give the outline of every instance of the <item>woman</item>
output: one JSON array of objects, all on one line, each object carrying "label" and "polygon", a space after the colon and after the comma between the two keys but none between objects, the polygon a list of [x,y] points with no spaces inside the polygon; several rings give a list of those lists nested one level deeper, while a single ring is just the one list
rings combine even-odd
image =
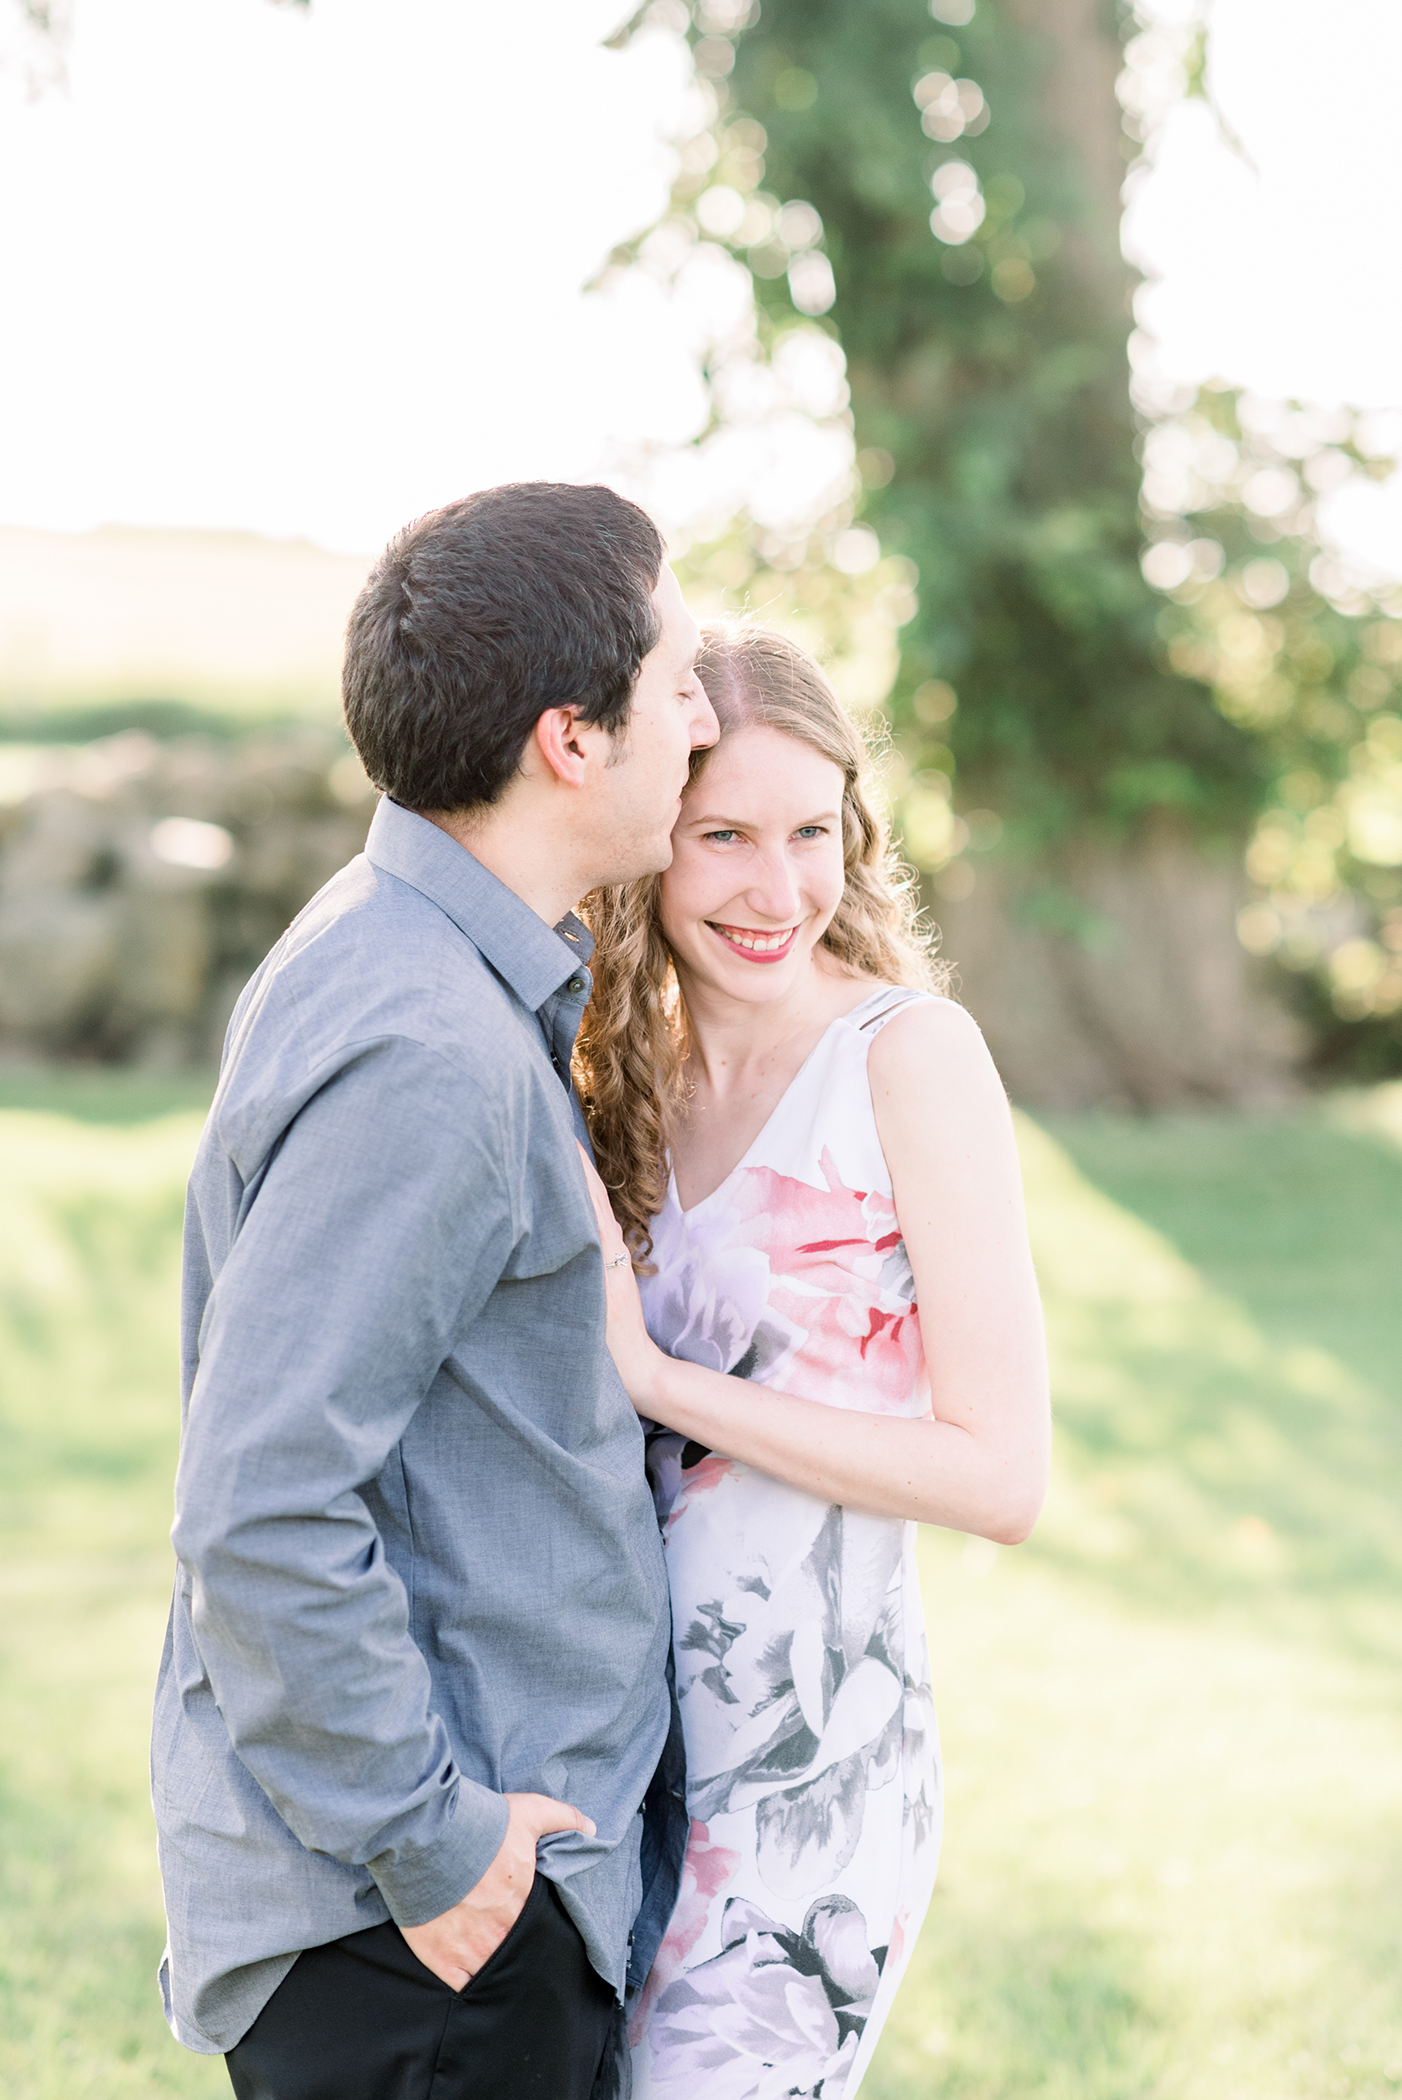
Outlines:
[{"label": "woman", "polygon": [[670,1577],[691,1828],[681,1897],[634,2025],[636,2090],[659,2100],[854,2100],[929,1901],[939,1845],[939,1762],[914,1553],[915,1520],[1015,1543],[1029,1532],[1044,1493],[1049,1421],[1041,1331],[1007,1102],[975,1025],[946,996],[861,783],[862,745],[815,663],[776,632],[711,631],[697,666],[723,730],[719,746],[697,755],[665,875],[590,899],[596,984],[580,1048],[579,1082],[618,1222],[594,1182],[610,1286],[610,1346],[637,1410],[669,1433],[650,1440]]}]

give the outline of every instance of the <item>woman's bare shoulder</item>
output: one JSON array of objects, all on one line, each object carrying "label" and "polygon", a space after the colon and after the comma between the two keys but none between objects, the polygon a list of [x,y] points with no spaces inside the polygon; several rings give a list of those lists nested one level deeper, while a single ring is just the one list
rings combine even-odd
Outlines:
[{"label": "woman's bare shoulder", "polygon": [[892,1016],[871,1042],[867,1066],[874,1099],[884,1096],[898,1102],[904,1099],[930,1106],[937,1101],[1003,1094],[1001,1082],[979,1027],[968,1011],[950,997],[936,996],[914,1000]]},{"label": "woman's bare shoulder", "polygon": [[964,1007],[948,995],[936,994],[915,998],[892,1014],[872,1040],[870,1055],[871,1065],[902,1062],[911,1056],[985,1057],[989,1056],[978,1024]]}]

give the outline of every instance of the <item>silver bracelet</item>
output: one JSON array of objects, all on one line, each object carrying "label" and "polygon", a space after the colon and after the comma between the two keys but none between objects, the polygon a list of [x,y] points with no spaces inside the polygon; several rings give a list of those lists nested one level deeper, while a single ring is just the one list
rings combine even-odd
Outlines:
[{"label": "silver bracelet", "polygon": [[609,1269],[625,1265],[629,1262],[630,1257],[626,1253],[606,1260],[604,1266]]}]

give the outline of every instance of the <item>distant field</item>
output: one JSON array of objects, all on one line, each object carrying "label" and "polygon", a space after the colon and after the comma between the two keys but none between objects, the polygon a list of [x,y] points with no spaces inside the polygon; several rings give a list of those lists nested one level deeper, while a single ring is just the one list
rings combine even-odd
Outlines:
[{"label": "distant field", "polygon": [[[1278,1119],[1070,1120],[1023,1126],[1024,1161],[1054,1349],[1059,1434],[1055,1493],[1034,1543],[1013,1553],[935,1533],[926,1540],[927,1598],[949,1781],[945,1855],[930,1923],[862,2100],[1306,2100],[1393,2093],[1402,2083],[1396,1952],[1402,1933],[1402,1620],[1397,1603],[1402,1561],[1402,1088]],[[162,1936],[145,1781],[145,1727],[171,1572],[166,1538],[174,1451],[176,1258],[184,1171],[199,1127],[206,1082],[66,1073],[0,1081],[0,1693],[0,2091],[19,2100],[228,2094],[221,2063],[189,2057],[165,2037],[152,1981]]]},{"label": "distant field", "polygon": [[273,539],[251,533],[108,526],[88,533],[59,533],[0,526],[0,735],[9,716],[42,722],[44,715],[139,700],[180,700],[241,715],[293,714],[336,721],[342,639],[346,618],[370,565],[369,558],[333,554],[304,541]]}]

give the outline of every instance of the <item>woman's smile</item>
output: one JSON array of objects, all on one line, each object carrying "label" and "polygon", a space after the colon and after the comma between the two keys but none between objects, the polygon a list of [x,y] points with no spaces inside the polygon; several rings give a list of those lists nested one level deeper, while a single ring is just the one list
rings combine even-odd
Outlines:
[{"label": "woman's smile", "polygon": [[707,920],[706,924],[725,944],[727,948],[752,962],[771,963],[784,959],[790,951],[799,929],[797,923],[776,931],[748,928]]}]

